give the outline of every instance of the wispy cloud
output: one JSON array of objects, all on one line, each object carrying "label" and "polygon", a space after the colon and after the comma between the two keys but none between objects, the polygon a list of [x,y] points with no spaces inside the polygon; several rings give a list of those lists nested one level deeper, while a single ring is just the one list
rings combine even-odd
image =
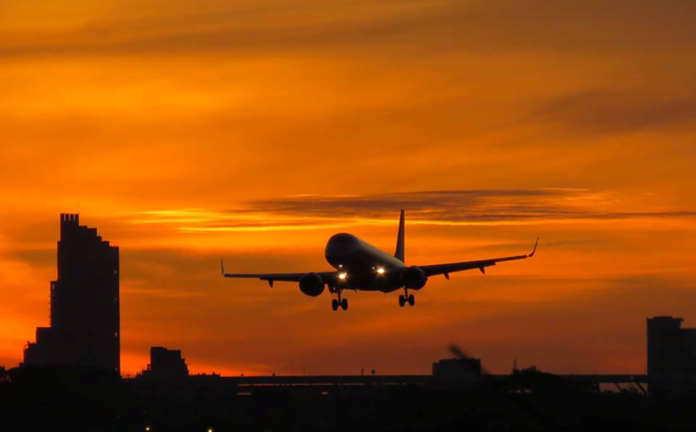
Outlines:
[{"label": "wispy cloud", "polygon": [[538,120],[569,129],[576,133],[591,133],[595,134],[624,133],[661,128],[683,124],[696,124],[696,99],[691,95],[680,94],[679,96],[659,95],[644,96],[616,91],[608,91],[594,90],[554,97],[543,104],[534,116]]},{"label": "wispy cloud", "polygon": [[648,208],[627,209],[619,194],[607,191],[594,191],[582,189],[556,189],[453,190],[341,196],[293,196],[275,199],[252,201],[239,208],[215,211],[200,209],[188,209],[144,212],[128,217],[128,221],[135,224],[170,224],[185,232],[220,231],[280,231],[336,228],[354,225],[381,225],[393,222],[400,209],[406,209],[411,224],[430,225],[514,225],[572,221],[601,221],[627,219],[670,218],[695,217],[696,211],[678,211]]},{"label": "wispy cloud", "polygon": [[[610,6],[599,0],[586,2],[523,0],[494,2],[474,1],[408,1],[396,2],[383,0],[372,2],[325,2],[303,1],[281,5],[271,2],[233,10],[218,7],[214,10],[196,9],[187,1],[172,2],[186,12],[144,16],[132,12],[109,19],[90,19],[67,32],[44,34],[35,31],[28,35],[6,39],[15,43],[0,44],[0,57],[122,55],[173,55],[211,53],[264,53],[286,51],[349,49],[371,50],[387,47],[402,53],[404,49],[456,50],[464,48],[471,52],[535,51],[569,49],[599,51],[611,47],[633,48],[639,43],[646,44],[670,41],[672,45],[693,43],[694,30],[687,18],[695,8],[692,2],[676,0],[616,0]],[[418,37],[418,44],[402,44],[400,37]],[[627,10],[639,10],[643,13],[626,14]],[[652,22],[643,21],[649,15]]]},{"label": "wispy cloud", "polygon": [[[364,45],[368,41],[384,41],[419,28],[432,26],[443,17],[453,4],[447,1],[427,2],[416,0],[403,2],[382,1],[377,4],[351,2],[342,4],[334,2],[330,4],[307,1],[284,5],[269,4],[231,10],[219,8],[213,12],[189,12],[185,14],[90,20],[70,31],[22,38],[24,43],[0,44],[0,57],[48,56],[139,55],[169,55],[217,53],[265,53],[281,51],[302,51],[340,46],[345,48]],[[188,2],[180,2],[189,6]]]}]

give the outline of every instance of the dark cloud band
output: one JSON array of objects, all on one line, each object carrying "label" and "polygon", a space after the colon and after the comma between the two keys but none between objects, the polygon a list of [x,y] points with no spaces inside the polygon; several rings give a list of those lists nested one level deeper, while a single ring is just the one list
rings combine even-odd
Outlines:
[{"label": "dark cloud band", "polygon": [[355,220],[365,221],[383,219],[394,219],[401,208],[407,210],[409,220],[424,223],[442,224],[483,223],[523,223],[548,221],[593,220],[597,221],[646,218],[679,218],[696,216],[696,211],[652,211],[648,209],[633,211],[618,209],[616,193],[576,189],[517,189],[513,190],[451,190],[414,192],[353,196],[301,196],[249,202],[246,206],[221,212],[219,220],[211,220],[197,226],[206,229],[271,227],[279,224],[289,229],[311,225],[319,227],[339,222],[348,223]]}]

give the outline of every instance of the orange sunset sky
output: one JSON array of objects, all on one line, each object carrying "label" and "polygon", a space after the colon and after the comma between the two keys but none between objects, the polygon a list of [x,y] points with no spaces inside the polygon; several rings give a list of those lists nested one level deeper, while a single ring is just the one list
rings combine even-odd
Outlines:
[{"label": "orange sunset sky", "polygon": [[[645,318],[656,315],[682,316],[686,326],[696,327],[696,7],[692,0],[259,0],[94,0],[1,0],[0,13],[0,366],[13,367],[21,361],[23,347],[49,319],[49,281],[55,279],[60,212],[80,212],[82,221],[121,249],[122,372],[133,375],[147,366],[150,345],[181,349],[193,373],[359,374],[362,367],[380,373],[429,373],[432,361],[449,356],[448,345],[456,343],[494,373],[507,373],[514,363],[559,373],[641,373],[645,371]],[[538,253],[532,260],[500,264],[486,273],[466,272],[431,279],[413,308],[398,308],[397,294],[348,293],[349,311],[332,313],[328,292],[316,299],[302,295],[296,284],[221,279],[218,259],[236,272],[330,270],[323,257],[325,242],[335,232],[349,231],[386,250],[393,251],[400,208],[407,209],[406,264],[428,264],[529,253],[537,235],[542,236]]]}]

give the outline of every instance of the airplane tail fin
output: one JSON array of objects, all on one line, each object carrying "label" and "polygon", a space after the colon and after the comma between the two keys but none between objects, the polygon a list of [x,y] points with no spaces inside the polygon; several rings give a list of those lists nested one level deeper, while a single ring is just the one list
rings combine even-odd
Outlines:
[{"label": "airplane tail fin", "polygon": [[405,263],[405,222],[404,209],[401,210],[400,219],[397,243],[396,247],[396,251],[394,257]]}]

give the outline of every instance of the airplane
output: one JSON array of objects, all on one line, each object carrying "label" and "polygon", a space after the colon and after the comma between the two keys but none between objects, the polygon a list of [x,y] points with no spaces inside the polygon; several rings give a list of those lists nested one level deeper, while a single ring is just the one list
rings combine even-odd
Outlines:
[{"label": "airplane", "polygon": [[409,290],[418,291],[426,285],[429,277],[442,275],[449,281],[451,273],[468,270],[477,269],[485,275],[485,268],[495,265],[500,262],[526,259],[534,256],[539,242],[538,236],[530,254],[482,260],[418,266],[405,264],[405,214],[401,209],[396,250],[393,256],[382,251],[356,236],[346,233],[335,234],[328,240],[325,250],[325,259],[336,271],[292,273],[226,273],[222,258],[221,263],[222,276],[226,278],[251,278],[267,281],[272,289],[275,282],[298,282],[300,291],[309,297],[316,297],[322,294],[327,286],[330,294],[338,296],[331,301],[332,311],[348,309],[348,300],[341,295],[344,290],[363,291],[372,291],[388,293],[403,289],[405,293],[399,296],[399,307],[416,305],[414,294],[409,294]]}]

